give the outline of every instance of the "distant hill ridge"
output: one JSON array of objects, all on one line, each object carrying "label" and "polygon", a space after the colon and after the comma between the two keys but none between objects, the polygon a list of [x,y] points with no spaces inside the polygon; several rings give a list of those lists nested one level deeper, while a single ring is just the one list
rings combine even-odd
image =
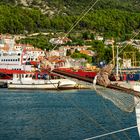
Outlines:
[{"label": "distant hill ridge", "polygon": [[[0,0],[0,2],[10,4],[17,5],[25,7],[32,7],[39,8],[42,12],[42,13],[51,15],[58,14],[65,14],[69,15],[82,13],[80,12],[91,3],[91,4],[95,2],[97,0]],[[140,0],[99,0],[97,4],[95,5],[94,9],[116,9],[128,11],[140,12]]]},{"label": "distant hill ridge", "polygon": [[[23,34],[38,32],[68,32],[70,28],[80,16],[79,16],[83,11],[88,9],[96,0],[0,0],[0,18],[1,16],[0,25],[0,33]],[[87,15],[83,17],[73,30],[74,31],[82,32],[89,31],[99,33],[103,33],[107,37],[115,37],[127,39],[131,37],[132,33],[137,32],[140,28],[140,0],[100,0],[93,9],[91,9]],[[139,37],[140,39],[140,34]]]}]

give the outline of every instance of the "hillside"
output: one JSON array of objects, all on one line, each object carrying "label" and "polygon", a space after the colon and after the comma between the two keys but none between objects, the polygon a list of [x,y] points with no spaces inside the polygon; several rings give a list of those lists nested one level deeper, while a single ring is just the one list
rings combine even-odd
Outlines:
[{"label": "hillside", "polygon": [[[24,7],[28,7],[32,8],[32,7],[40,9],[44,14],[53,15],[59,14],[70,15],[80,14],[84,9],[88,8],[88,5],[92,5],[96,0],[60,0],[0,0],[1,3],[11,4]],[[94,7],[95,10],[104,9],[119,9],[119,10],[140,12],[140,0],[100,0]]]},{"label": "hillside", "polygon": [[[42,32],[68,32],[70,28],[80,16],[83,11],[88,8],[87,2],[90,5],[91,0],[70,0],[72,1],[64,0],[0,0],[0,19],[1,17],[0,24],[0,33],[23,34],[27,33]],[[133,32],[137,31],[140,27],[140,0],[109,0],[103,1],[105,0],[100,0],[92,10],[83,18],[73,30],[77,32],[88,31],[102,33],[107,37],[117,37],[125,39],[130,37]]]}]

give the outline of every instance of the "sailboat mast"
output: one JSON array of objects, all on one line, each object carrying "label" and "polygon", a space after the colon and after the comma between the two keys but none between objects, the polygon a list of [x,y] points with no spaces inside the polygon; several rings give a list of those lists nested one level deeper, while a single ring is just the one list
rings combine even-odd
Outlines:
[{"label": "sailboat mast", "polygon": [[116,77],[117,81],[119,77],[118,74],[119,76],[118,71],[119,68],[118,63],[119,59],[118,58],[118,46],[117,44],[117,48],[116,61]]},{"label": "sailboat mast", "polygon": [[114,67],[115,66],[115,62],[114,51],[114,45],[112,45],[112,51],[113,63]]}]

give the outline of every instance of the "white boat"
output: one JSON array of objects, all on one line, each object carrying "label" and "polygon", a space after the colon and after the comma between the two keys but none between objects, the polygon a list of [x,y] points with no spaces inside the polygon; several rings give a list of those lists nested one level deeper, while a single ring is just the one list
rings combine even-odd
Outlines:
[{"label": "white boat", "polygon": [[32,70],[32,66],[30,65],[26,65],[22,63],[23,55],[22,56],[23,51],[11,51],[3,53],[4,52],[0,51],[0,69],[16,70],[21,70],[30,71]]},{"label": "white boat", "polygon": [[[137,129],[140,137],[140,98],[135,96],[134,97],[134,101],[135,109],[137,124]],[[135,91],[140,92],[140,83],[136,81],[132,81],[131,83],[129,82],[130,83],[125,83],[124,87],[128,88],[129,90],[129,88],[134,90]]]},{"label": "white boat", "polygon": [[65,89],[76,88],[77,83],[73,81],[68,79],[49,79],[51,78],[47,75],[46,79],[41,79],[34,77],[36,76],[32,74],[34,73],[25,73],[23,74],[15,74],[13,75],[13,79],[8,81],[8,88],[11,89],[62,89],[60,88]]},{"label": "white boat", "polygon": [[136,97],[134,97],[134,101],[136,105],[137,104],[135,108],[136,116],[137,123],[137,127],[139,135],[140,137],[140,99]]},{"label": "white boat", "polygon": [[[136,115],[137,125],[137,129],[140,137],[140,98],[136,97],[134,97],[134,101],[136,105],[135,109]],[[140,92],[140,83],[136,82],[133,86],[133,89],[136,91]]]}]

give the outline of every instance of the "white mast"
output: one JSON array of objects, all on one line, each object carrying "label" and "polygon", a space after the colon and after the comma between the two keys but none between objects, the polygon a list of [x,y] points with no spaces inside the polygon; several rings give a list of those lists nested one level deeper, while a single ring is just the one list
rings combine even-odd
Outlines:
[{"label": "white mast", "polygon": [[116,80],[119,80],[118,69],[119,69],[118,62],[119,61],[118,56],[118,46],[117,44],[117,49],[116,60],[117,60],[116,65]]}]

